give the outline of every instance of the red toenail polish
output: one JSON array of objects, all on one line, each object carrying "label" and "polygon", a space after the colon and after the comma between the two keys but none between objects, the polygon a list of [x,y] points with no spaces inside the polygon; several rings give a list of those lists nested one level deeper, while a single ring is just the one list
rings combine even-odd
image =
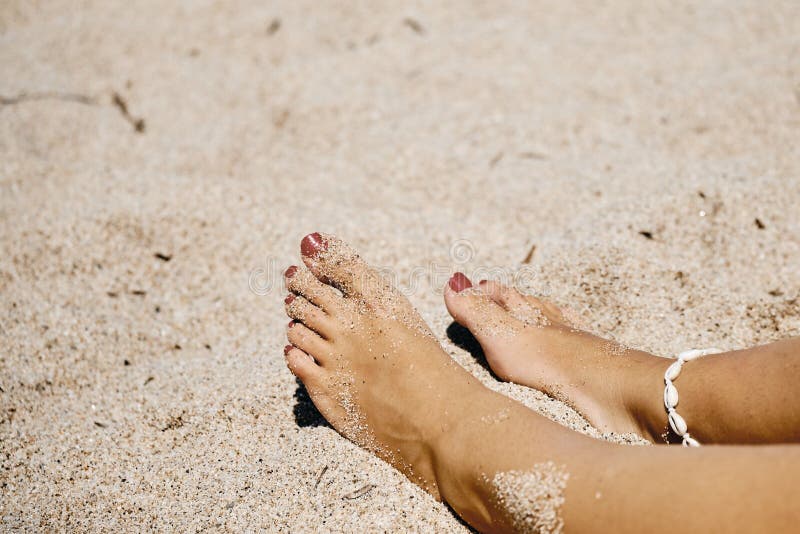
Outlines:
[{"label": "red toenail polish", "polygon": [[289,294],[285,299],[285,304],[291,304],[294,299],[295,299],[295,295],[293,294]]},{"label": "red toenail polish", "polygon": [[456,292],[460,292],[468,288],[472,287],[472,284],[468,278],[462,273],[456,272],[449,281],[450,288]]},{"label": "red toenail polish", "polygon": [[293,265],[286,269],[286,270],[284,274],[286,278],[290,278],[294,276],[298,269],[298,267]]},{"label": "red toenail polish", "polygon": [[479,281],[479,285],[483,285],[487,283],[489,281],[485,279],[483,279]]},{"label": "red toenail polish", "polygon": [[327,249],[327,243],[325,243],[321,235],[317,232],[304,236],[301,242],[301,253],[307,257],[313,257]]},{"label": "red toenail polish", "polygon": [[288,353],[293,347],[292,345],[286,345],[284,348],[284,355],[287,355]]},{"label": "red toenail polish", "polygon": [[293,320],[292,320],[288,323],[288,327],[290,328],[297,322]]}]

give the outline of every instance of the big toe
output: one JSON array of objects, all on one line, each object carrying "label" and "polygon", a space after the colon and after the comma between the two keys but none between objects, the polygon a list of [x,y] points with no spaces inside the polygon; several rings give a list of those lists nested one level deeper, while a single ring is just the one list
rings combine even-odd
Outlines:
[{"label": "big toe", "polygon": [[348,297],[367,297],[386,287],[375,271],[369,267],[355,250],[345,242],[332,235],[316,232],[305,236],[301,242],[301,252],[303,260],[306,265],[318,279],[339,289]]},{"label": "big toe", "polygon": [[456,272],[445,287],[444,298],[447,309],[454,320],[471,331],[482,345],[497,337],[507,335],[513,335],[521,328],[522,324],[481,290],[472,288],[472,284],[466,276]]},{"label": "big toe", "polygon": [[380,308],[390,312],[407,314],[414,311],[409,302],[392,287],[391,283],[376,270],[366,263],[353,247],[333,235],[314,233],[304,237],[301,243],[302,258],[307,267],[319,280],[338,289],[347,297],[360,300],[376,308]]},{"label": "big toe", "polygon": [[303,261],[310,271],[322,282],[340,290],[346,298],[351,299],[365,305],[369,308],[395,318],[402,323],[427,335],[432,335],[429,329],[407,298],[394,288],[389,280],[375,269],[368,265],[352,247],[340,239],[332,235],[315,232],[304,237],[301,243],[301,250]]}]

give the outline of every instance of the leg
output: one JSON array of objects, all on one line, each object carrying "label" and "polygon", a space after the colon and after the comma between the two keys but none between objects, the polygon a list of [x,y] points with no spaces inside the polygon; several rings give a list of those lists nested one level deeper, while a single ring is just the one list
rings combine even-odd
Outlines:
[{"label": "leg", "polygon": [[[800,400],[795,393],[800,378],[800,338],[793,338],[758,347],[702,357],[687,363],[676,382],[680,395],[680,412],[686,419],[692,434],[703,443],[800,443]],[[652,407],[641,411],[650,429],[663,425],[664,409]]]},{"label": "leg", "polygon": [[[473,333],[481,344],[491,367],[500,378],[542,390],[571,404],[601,430],[638,433],[657,443],[668,428],[662,397],[664,371],[674,361],[627,348],[574,328],[555,306],[494,282],[483,282],[474,288],[462,274],[457,285],[446,288],[445,303],[452,316]],[[793,391],[800,378],[800,337],[756,348],[703,357],[687,363],[675,383],[680,395],[679,413],[687,420],[691,434],[704,443],[775,443],[800,441],[800,401]]]},{"label": "leg", "polygon": [[316,406],[338,431],[389,462],[435,496],[444,499],[466,520],[480,530],[558,530],[562,521],[571,530],[639,531],[780,529],[795,525],[800,515],[794,504],[800,493],[793,481],[800,475],[800,451],[794,447],[720,448],[622,447],[590,439],[544,419],[518,403],[486,388],[445,355],[409,303],[379,280],[357,255],[336,239],[315,236],[316,249],[303,258],[310,270],[289,270],[288,286],[294,298],[287,299],[287,311],[292,318],[286,355],[289,368],[305,383]]},{"label": "leg", "polygon": [[[437,483],[442,495],[466,520],[482,531],[519,531],[546,532],[556,530],[562,521],[567,530],[575,532],[742,532],[787,531],[795,528],[800,512],[794,503],[800,495],[796,480],[800,473],[800,450],[793,446],[709,446],[697,449],[678,447],[633,447],[609,444],[570,432],[523,409],[515,409],[504,422],[491,431],[463,422],[435,452],[436,462],[443,465],[437,472]],[[483,406],[493,402],[485,392],[476,395],[474,402]]]}]

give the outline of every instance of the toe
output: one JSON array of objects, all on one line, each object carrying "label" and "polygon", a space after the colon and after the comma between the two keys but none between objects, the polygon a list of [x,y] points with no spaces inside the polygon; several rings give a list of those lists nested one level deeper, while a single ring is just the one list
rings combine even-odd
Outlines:
[{"label": "toe", "polygon": [[483,292],[475,291],[464,291],[472,287],[471,283],[463,273],[455,273],[446,286],[444,295],[446,307],[451,315],[458,323],[467,328],[481,341],[482,337],[491,336],[503,333],[513,333],[521,327],[521,323]]},{"label": "toe", "polygon": [[485,280],[480,282],[479,287],[501,306],[524,323],[542,326],[554,322],[563,322],[563,316],[557,307],[536,297],[522,294],[517,289],[506,286],[498,282]]},{"label": "toe", "polygon": [[290,371],[303,382],[312,381],[317,381],[321,380],[323,371],[321,367],[316,363],[312,357],[303,351],[291,345],[286,345],[284,349],[284,354],[287,365]]},{"label": "toe", "polygon": [[324,368],[317,364],[311,356],[302,350],[292,345],[286,345],[284,349],[285,360],[289,369],[304,385],[315,406],[326,420],[338,429],[342,428],[342,422],[346,420],[347,415],[344,409],[335,399],[335,395],[331,390],[331,375]]},{"label": "toe", "polygon": [[301,250],[303,261],[316,277],[323,282],[332,285],[342,291],[346,296],[351,297],[368,299],[377,294],[390,292],[390,286],[376,271],[367,265],[354,249],[340,239],[328,234],[313,233],[304,237],[301,243]]},{"label": "toe", "polygon": [[541,301],[546,311],[555,321],[562,322],[568,322],[563,312],[560,308],[548,301]]},{"label": "toe", "polygon": [[507,310],[512,311],[521,311],[530,310],[531,307],[527,299],[515,289],[494,281],[482,281],[479,285],[482,291],[486,293],[491,299]]},{"label": "toe", "polygon": [[297,296],[293,294],[289,294],[284,301],[287,315],[291,318],[302,323],[309,328],[323,337],[328,338],[331,334],[333,326],[333,319],[322,310],[310,302],[302,296]]},{"label": "toe", "polygon": [[540,310],[551,322],[560,323],[567,322],[561,310],[556,306],[548,301],[532,296],[528,295],[524,297],[532,307]]},{"label": "toe", "polygon": [[330,353],[330,349],[327,341],[322,338],[316,333],[301,323],[292,320],[289,324],[287,332],[287,338],[292,345],[309,355],[320,365],[324,365],[328,359]]},{"label": "toe", "polygon": [[289,291],[302,296],[310,302],[330,314],[334,314],[338,311],[342,304],[342,296],[332,287],[319,281],[308,269],[299,269],[295,266],[291,266],[285,273],[286,284]]}]

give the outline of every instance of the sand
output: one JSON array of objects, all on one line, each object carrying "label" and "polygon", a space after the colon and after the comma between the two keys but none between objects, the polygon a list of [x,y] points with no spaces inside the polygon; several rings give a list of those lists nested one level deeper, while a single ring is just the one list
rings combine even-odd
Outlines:
[{"label": "sand", "polygon": [[146,528],[190,530],[375,531],[461,532],[467,527],[396,471],[340,437],[321,421],[283,363],[285,322],[279,274],[298,257],[300,237],[314,229],[339,235],[401,283],[448,352],[483,381],[569,427],[597,435],[577,414],[545,395],[497,381],[470,353],[455,343],[440,291],[452,269],[512,276],[529,290],[568,307],[589,329],[667,357],[690,347],[734,348],[800,334],[800,55],[800,5],[796,1],[715,3],[654,2],[484,2],[428,4],[280,2],[11,2],[0,8],[0,529],[137,531]]},{"label": "sand", "polygon": [[533,465],[530,470],[501,472],[496,473],[489,481],[492,487],[496,506],[507,514],[508,522],[514,530],[523,533],[545,534],[563,532],[564,522],[560,511],[565,501],[564,493],[569,477],[567,472],[552,462]]}]

